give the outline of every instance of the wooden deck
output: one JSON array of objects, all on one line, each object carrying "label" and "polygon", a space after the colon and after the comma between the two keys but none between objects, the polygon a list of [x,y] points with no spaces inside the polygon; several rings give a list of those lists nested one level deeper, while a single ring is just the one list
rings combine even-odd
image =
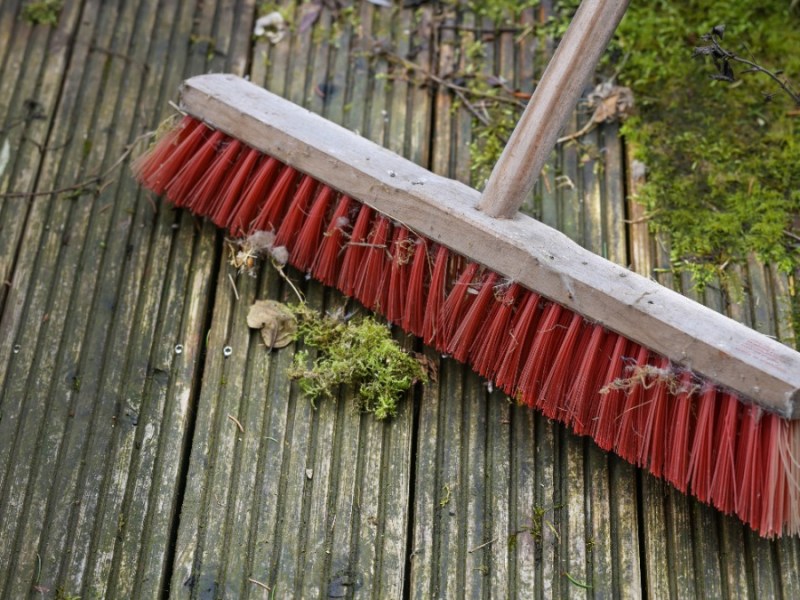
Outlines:
[{"label": "wooden deck", "polygon": [[[71,598],[497,597],[800,598],[800,546],[795,539],[768,541],[524,408],[519,408],[461,365],[427,351],[439,367],[439,382],[416,388],[391,424],[356,414],[348,391],[314,409],[285,378],[294,346],[270,353],[245,323],[246,310],[255,299],[290,297],[281,278],[266,266],[257,278],[238,277],[233,291],[222,236],[207,224],[166,207],[137,188],[125,165],[98,185],[74,187],[113,166],[132,141],[164,120],[182,78],[214,70],[243,75],[442,174],[468,181],[472,117],[442,87],[412,85],[376,48],[386,48],[441,76],[458,69],[483,22],[466,11],[443,18],[430,3],[411,11],[356,1],[353,19],[323,10],[314,29],[299,31],[306,4],[281,2],[294,27],[278,44],[251,38],[258,5],[254,0],[199,0],[187,2],[66,0],[57,27],[32,26],[20,18],[21,0],[0,3],[0,288],[0,598]],[[596,252],[648,274],[665,259],[641,225],[628,225],[624,149],[613,125],[587,135],[588,157],[569,145],[561,149],[526,209]],[[703,300],[766,332],[789,338],[780,299],[784,282],[755,262],[741,273],[749,293],[740,304],[727,305],[724,294],[710,290]],[[531,89],[548,47],[510,32],[493,36],[486,65],[521,89]],[[315,306],[332,308],[348,300],[293,273]],[[524,15],[521,27],[549,13],[549,1]],[[420,342],[400,337],[411,348]]]}]

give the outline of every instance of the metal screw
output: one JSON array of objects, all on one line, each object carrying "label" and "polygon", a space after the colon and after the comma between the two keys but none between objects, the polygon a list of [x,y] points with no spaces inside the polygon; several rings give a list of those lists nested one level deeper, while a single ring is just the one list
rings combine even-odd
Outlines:
[{"label": "metal screw", "polygon": [[233,354],[233,349],[229,346],[225,346],[223,349],[223,354],[225,358],[229,357]]},{"label": "metal screw", "polygon": [[19,344],[15,344],[13,347],[13,353],[19,353],[20,349],[21,351],[21,347]]},{"label": "metal screw", "polygon": [[174,349],[176,355],[177,354],[182,354],[183,350],[183,345],[181,344],[177,344]]}]

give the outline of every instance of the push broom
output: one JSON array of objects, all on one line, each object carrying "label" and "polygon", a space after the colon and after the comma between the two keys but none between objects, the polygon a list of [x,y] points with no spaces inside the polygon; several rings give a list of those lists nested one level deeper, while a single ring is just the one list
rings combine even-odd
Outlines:
[{"label": "push broom", "polygon": [[294,267],[356,299],[440,351],[466,363],[512,397],[569,426],[578,435],[591,435],[597,444],[729,514],[736,515],[765,537],[800,532],[800,425],[800,355],[789,348],[649,280],[584,250],[560,233],[518,212],[626,7],[623,0],[583,0],[482,194],[462,184],[436,175],[347,130],[239,78],[227,75],[204,75],[186,80],[182,89],[183,120],[133,166],[142,185],[239,237],[269,230]]}]

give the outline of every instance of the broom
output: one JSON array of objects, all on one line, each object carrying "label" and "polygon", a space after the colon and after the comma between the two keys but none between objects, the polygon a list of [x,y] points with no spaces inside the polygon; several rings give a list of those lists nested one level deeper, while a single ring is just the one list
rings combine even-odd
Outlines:
[{"label": "broom", "polygon": [[290,264],[350,296],[440,351],[466,363],[518,401],[570,426],[577,435],[591,435],[597,444],[727,513],[736,515],[764,537],[800,532],[800,429],[799,425],[800,355],[789,348],[653,282],[586,251],[560,233],[518,212],[628,3],[623,0],[583,0],[483,192],[436,175],[347,130],[239,78],[227,75],[206,75],[187,79],[182,88],[183,121],[134,164],[135,175],[144,186],[239,237],[258,231],[274,232],[274,246],[284,247]]}]

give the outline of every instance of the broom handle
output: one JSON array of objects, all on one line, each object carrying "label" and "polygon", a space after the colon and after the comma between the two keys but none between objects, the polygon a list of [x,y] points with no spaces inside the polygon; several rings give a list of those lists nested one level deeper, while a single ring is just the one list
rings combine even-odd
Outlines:
[{"label": "broom handle", "polygon": [[584,85],[592,74],[601,55],[607,46],[628,5],[630,0],[583,0],[558,48],[549,63],[509,141],[494,168],[477,208],[494,218],[512,218],[530,193],[557,139],[558,135],[581,95]]}]

